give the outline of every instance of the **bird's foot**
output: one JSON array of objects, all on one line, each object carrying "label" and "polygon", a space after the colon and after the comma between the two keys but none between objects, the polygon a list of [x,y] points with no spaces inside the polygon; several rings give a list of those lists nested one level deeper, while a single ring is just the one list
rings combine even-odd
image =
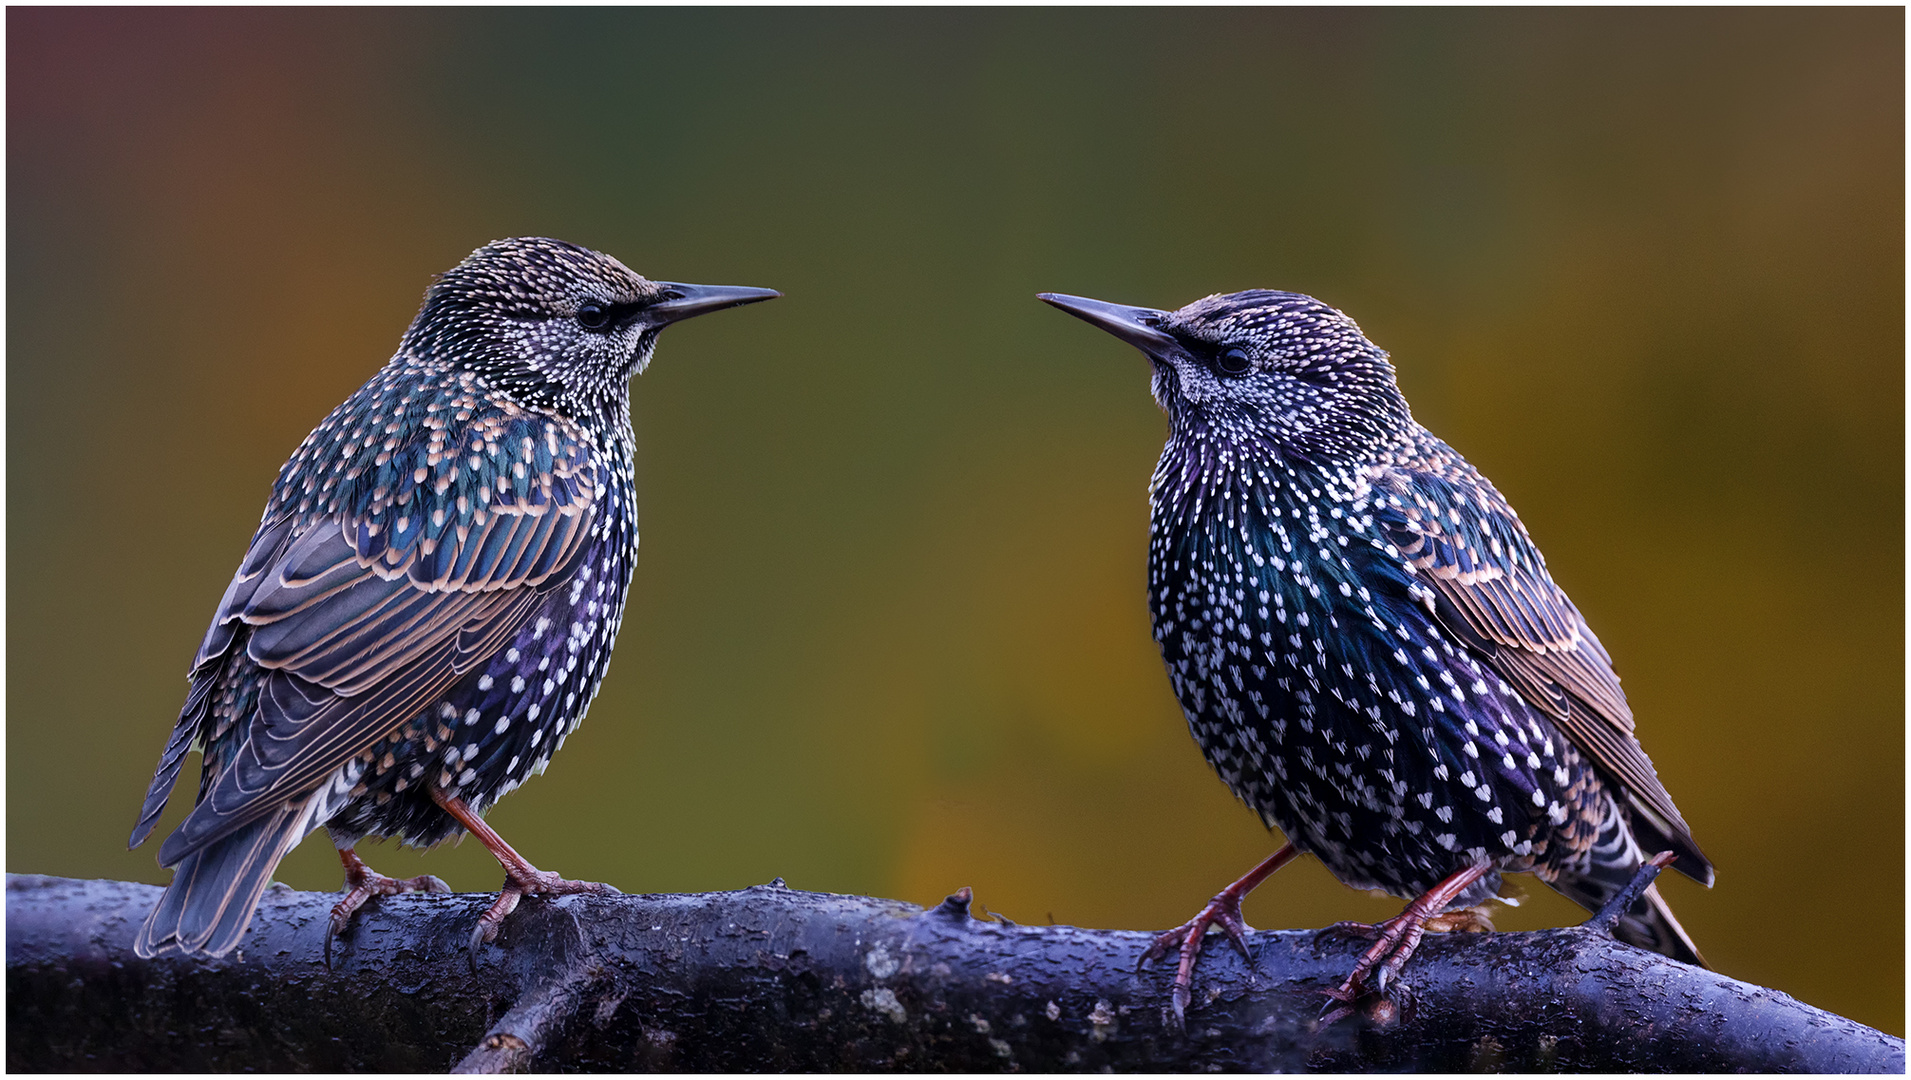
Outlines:
[{"label": "bird's foot", "polygon": [[339,851],[345,874],[344,890],[340,900],[333,906],[328,921],[323,946],[323,960],[330,968],[332,940],[346,932],[353,914],[374,896],[389,896],[408,892],[451,893],[450,887],[440,878],[427,874],[404,879],[395,879],[378,873],[370,868],[349,848]]},{"label": "bird's foot", "polygon": [[1384,995],[1427,933],[1467,932],[1474,933],[1491,932],[1494,928],[1484,907],[1460,909],[1433,915],[1423,915],[1410,907],[1400,915],[1379,924],[1351,922],[1336,923],[1317,932],[1316,939],[1329,934],[1342,934],[1364,938],[1375,942],[1356,965],[1355,969],[1341,985],[1325,992],[1329,1000],[1322,1009],[1322,1023],[1330,1024],[1351,1014],[1353,1003],[1369,992],[1364,983],[1373,975],[1372,993]]},{"label": "bird's foot", "polygon": [[1234,947],[1251,966],[1252,960],[1244,937],[1249,929],[1242,916],[1240,895],[1230,888],[1217,895],[1192,919],[1181,926],[1159,934],[1143,954],[1137,965],[1137,971],[1173,951],[1178,953],[1179,959],[1171,996],[1174,1019],[1178,1025],[1185,1025],[1185,1012],[1191,1001],[1192,971],[1210,927],[1218,925],[1226,934]]},{"label": "bird's foot", "polygon": [[1338,933],[1372,939],[1374,943],[1360,959],[1352,972],[1342,984],[1325,992],[1328,1000],[1322,1011],[1322,1022],[1331,1024],[1352,1013],[1352,1004],[1368,992],[1366,985],[1369,975],[1375,975],[1372,991],[1384,995],[1387,985],[1399,972],[1418,945],[1427,928],[1428,917],[1410,908],[1400,915],[1379,924],[1341,923],[1326,928],[1321,934]]},{"label": "bird's foot", "polygon": [[[1390,983],[1397,977],[1429,929],[1442,932],[1451,930],[1488,931],[1493,929],[1483,908],[1444,910],[1449,903],[1491,869],[1484,863],[1462,868],[1410,903],[1398,916],[1378,924],[1338,923],[1316,934],[1316,939],[1330,933],[1343,933],[1374,939],[1374,943],[1363,955],[1342,985],[1325,992],[1328,999],[1322,1010],[1322,1022],[1327,1025],[1353,1013],[1353,1003],[1370,992],[1384,996]],[[1370,989],[1366,984],[1370,975],[1374,978]]]},{"label": "bird's foot", "polygon": [[1175,951],[1180,955],[1171,995],[1172,1010],[1166,1019],[1171,1028],[1185,1028],[1185,1014],[1192,998],[1192,971],[1209,927],[1218,924],[1251,968],[1252,958],[1244,938],[1248,928],[1242,916],[1241,900],[1271,874],[1299,855],[1299,849],[1289,842],[1241,878],[1220,892],[1190,922],[1156,936],[1137,964],[1137,972],[1148,963]]},{"label": "bird's foot", "polygon": [[482,945],[496,941],[503,922],[517,907],[525,895],[557,896],[579,894],[620,895],[620,890],[606,883],[566,880],[554,872],[536,870],[527,864],[522,868],[508,869],[504,885],[496,900],[479,919],[471,935],[469,946],[474,968],[478,951]]},{"label": "bird's foot", "polygon": [[553,872],[540,871],[521,856],[467,804],[453,795],[434,787],[429,790],[433,800],[485,846],[499,861],[506,873],[504,885],[498,897],[477,922],[468,943],[468,954],[473,972],[477,970],[478,954],[482,945],[494,941],[498,936],[503,920],[515,910],[523,897],[532,894],[550,896],[581,894],[620,895],[620,890],[603,883],[566,880]]}]

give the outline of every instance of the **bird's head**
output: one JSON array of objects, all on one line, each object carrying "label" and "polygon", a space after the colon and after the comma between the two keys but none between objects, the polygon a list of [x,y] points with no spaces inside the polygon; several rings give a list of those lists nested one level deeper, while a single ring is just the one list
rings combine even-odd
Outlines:
[{"label": "bird's head", "polygon": [[1279,452],[1314,459],[1381,445],[1413,423],[1386,354],[1369,341],[1350,317],[1308,295],[1270,290],[1252,290],[1203,298],[1175,311],[1125,306],[1069,295],[1041,294],[1040,298],[1135,345],[1153,362],[1153,391],[1178,435],[1202,435],[1266,443]]},{"label": "bird's head", "polygon": [[491,384],[527,404],[564,411],[622,401],[630,376],[646,368],[662,327],[696,315],[780,296],[773,290],[746,287],[693,285],[648,280],[607,255],[562,241],[539,237],[498,240],[478,249],[434,283],[405,339],[412,355],[479,373]]}]

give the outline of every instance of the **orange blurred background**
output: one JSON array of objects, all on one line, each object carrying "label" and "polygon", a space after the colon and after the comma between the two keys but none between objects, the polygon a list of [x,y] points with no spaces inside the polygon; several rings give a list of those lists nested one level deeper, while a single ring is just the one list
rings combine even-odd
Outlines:
[{"label": "orange blurred background", "polygon": [[[1044,289],[1164,307],[1257,285],[1309,292],[1347,310],[1394,359],[1417,416],[1494,478],[1616,658],[1648,749],[1720,874],[1711,892],[1669,874],[1666,895],[1719,970],[1904,1033],[1904,16],[1902,10],[1220,11],[198,11],[8,10],[8,870],[164,881],[123,839],[183,696],[185,667],[289,450],[390,354],[433,274],[501,235],[550,234],[606,250],[654,278],[778,287],[787,299],[672,330],[634,391],[645,541],[623,638],[602,696],[548,776],[504,801],[491,820],[539,866],[637,891],[724,890],[783,876],[795,887],[934,901],[961,884],[1016,921],[1136,928],[1174,925],[1277,844],[1212,776],[1187,737],[1150,638],[1144,599],[1147,479],[1164,431],[1140,355],[1033,300]],[[1399,901],[1349,891],[1304,859],[1248,901],[1256,926],[1293,927],[1391,915]],[[466,891],[497,887],[496,863],[470,844],[425,854],[368,848],[386,873],[436,872]],[[338,863],[320,838],[295,851],[280,875],[299,888],[336,889]],[[1576,922],[1579,911],[1532,883],[1503,929]]]}]

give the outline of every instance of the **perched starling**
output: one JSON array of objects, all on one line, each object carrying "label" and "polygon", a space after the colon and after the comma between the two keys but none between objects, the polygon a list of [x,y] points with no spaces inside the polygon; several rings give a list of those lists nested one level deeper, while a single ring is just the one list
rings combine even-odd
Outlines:
[{"label": "perched starling", "polygon": [[[1160,936],[1143,961],[1179,951],[1174,1009],[1184,1012],[1203,934],[1217,923],[1243,951],[1240,898],[1296,853],[1313,853],[1345,884],[1415,899],[1400,917],[1364,931],[1378,939],[1332,998],[1352,1002],[1371,975],[1382,992],[1436,916],[1464,923],[1464,910],[1496,894],[1502,872],[1529,872],[1593,911],[1624,888],[1650,852],[1673,851],[1678,869],[1709,886],[1714,874],[1633,733],[1633,719],[1606,650],[1557,584],[1517,515],[1479,471],[1413,419],[1388,359],[1345,314],[1302,294],[1259,290],[1207,297],[1172,313],[1046,293],[1042,299],[1135,345],[1153,362],[1153,390],[1171,425],[1151,486],[1149,595],[1154,633],[1195,742],[1231,790],[1286,837],[1289,845],[1219,895],[1190,923]],[[1647,890],[1618,925],[1622,939],[1692,964],[1702,959],[1656,890]]]},{"label": "perched starling", "polygon": [[346,894],[334,911],[326,942],[371,895],[445,887],[433,877],[397,881],[369,871],[352,849],[364,836],[395,837],[420,848],[472,831],[505,867],[505,887],[472,936],[488,942],[522,895],[616,891],[536,870],[481,821],[488,807],[543,768],[581,720],[605,673],[638,549],[628,380],[649,363],[661,328],[683,318],[778,296],[772,290],[650,282],[608,256],[554,239],[503,239],[481,248],[434,283],[390,363],[315,428],[281,469],[259,526],[193,662],[188,696],[129,840],[136,847],[152,832],[189,748],[203,752],[196,807],[160,847],[159,861],[176,875],[136,938],[136,953],[226,953],[237,944],[277,863],[320,825],[329,831],[346,870]]}]

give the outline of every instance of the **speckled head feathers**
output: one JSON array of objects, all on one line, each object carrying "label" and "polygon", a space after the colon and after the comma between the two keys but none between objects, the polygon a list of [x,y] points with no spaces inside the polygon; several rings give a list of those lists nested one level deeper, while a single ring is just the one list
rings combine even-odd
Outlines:
[{"label": "speckled head feathers", "polygon": [[1123,306],[1052,293],[1041,298],[1136,345],[1154,362],[1154,393],[1181,435],[1231,435],[1309,458],[1371,447],[1398,435],[1413,423],[1386,354],[1367,339],[1349,316],[1309,296],[1272,289],[1211,295],[1173,311]]},{"label": "speckled head feathers", "polygon": [[440,275],[426,296],[425,313],[447,309],[470,311],[488,310],[524,318],[541,318],[560,313],[574,315],[586,299],[606,304],[633,303],[655,297],[662,289],[635,272],[614,257],[559,240],[531,237],[498,240],[478,248],[458,265]]},{"label": "speckled head feathers", "polygon": [[629,377],[648,366],[660,328],[683,318],[781,295],[771,290],[721,286],[701,286],[647,280],[613,257],[563,241],[534,237],[499,240],[481,247],[434,283],[404,340],[400,354],[478,372],[528,404],[570,412],[603,408],[623,399]]}]

